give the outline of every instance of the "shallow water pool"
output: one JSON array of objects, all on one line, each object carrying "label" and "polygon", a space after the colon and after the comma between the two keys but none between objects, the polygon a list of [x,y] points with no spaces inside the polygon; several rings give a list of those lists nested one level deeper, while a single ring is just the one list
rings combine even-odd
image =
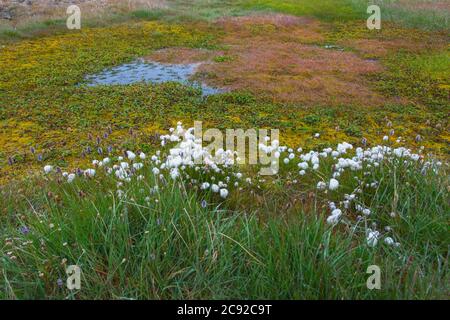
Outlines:
[{"label": "shallow water pool", "polygon": [[177,82],[202,89],[202,95],[205,96],[222,93],[226,90],[212,87],[200,82],[190,80],[191,76],[195,74],[196,68],[200,65],[199,63],[183,64],[168,64],[156,62],[148,62],[141,59],[136,61],[108,69],[94,75],[86,76],[87,86],[108,85],[123,85],[141,82],[157,83],[172,82]]}]

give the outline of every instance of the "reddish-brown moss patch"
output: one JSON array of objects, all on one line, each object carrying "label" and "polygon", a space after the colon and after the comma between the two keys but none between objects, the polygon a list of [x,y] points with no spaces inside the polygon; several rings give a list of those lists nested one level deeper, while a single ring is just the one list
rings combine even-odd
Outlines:
[{"label": "reddish-brown moss patch", "polygon": [[[225,48],[225,54],[233,58],[222,61],[212,61],[203,64],[199,67],[197,76],[212,86],[248,90],[257,94],[269,97],[275,101],[290,102],[297,102],[310,105],[339,104],[380,105],[386,100],[371,89],[366,78],[368,75],[382,71],[382,67],[375,61],[365,60],[350,52],[324,48],[323,26],[319,21],[309,18],[288,16],[290,15],[272,14],[222,19],[217,22],[217,26],[223,30],[222,42]],[[176,49],[175,51],[167,50],[157,53],[156,60],[168,62],[175,60],[182,61],[184,56],[191,59],[192,51]],[[194,53],[195,58],[202,56]]]},{"label": "reddish-brown moss patch", "polygon": [[244,89],[271,97],[275,100],[290,102],[299,102],[307,104],[351,104],[368,105],[379,104],[383,103],[383,98],[369,88],[365,76],[382,70],[377,62],[364,60],[351,53],[325,49],[317,46],[305,45],[297,43],[286,43],[273,40],[263,42],[258,38],[233,47],[231,50],[236,58],[230,62],[224,63],[205,64],[199,67],[199,71],[205,75],[206,81],[215,86],[224,86],[230,89]]},{"label": "reddish-brown moss patch", "polygon": [[342,41],[341,43],[346,46],[351,47],[355,49],[359,52],[368,57],[383,57],[393,51],[396,51],[400,48],[404,48],[409,50],[417,48],[412,43],[404,41],[401,44],[397,41],[388,40],[370,39],[353,39],[351,40]]},{"label": "reddish-brown moss patch", "polygon": [[355,49],[365,57],[382,58],[398,52],[405,52],[417,54],[426,53],[430,51],[434,51],[445,50],[447,43],[443,34],[431,34],[420,31],[420,35],[405,35],[401,33],[397,36],[391,31],[386,35],[383,34],[377,37],[373,38],[345,39],[337,42],[339,45]]},{"label": "reddish-brown moss patch", "polygon": [[227,43],[232,44],[236,42],[240,43],[244,39],[252,39],[256,37],[262,37],[266,39],[276,39],[280,41],[308,43],[317,43],[321,42],[325,39],[322,33],[323,27],[319,21],[311,18],[303,17],[298,17],[280,14],[269,14],[267,15],[257,15],[229,18],[224,18],[217,21],[217,25],[223,29],[225,34],[224,41]]}]

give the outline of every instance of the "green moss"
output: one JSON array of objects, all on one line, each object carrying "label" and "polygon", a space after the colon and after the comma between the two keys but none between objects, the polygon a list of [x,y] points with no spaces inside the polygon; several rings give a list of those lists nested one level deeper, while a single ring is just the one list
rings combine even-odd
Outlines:
[{"label": "green moss", "polygon": [[244,3],[244,7],[248,9],[265,10],[274,10],[289,14],[301,16],[312,16],[323,20],[332,21],[338,20],[345,21],[352,20],[360,18],[362,13],[360,9],[352,5],[352,1],[340,0],[323,0],[319,1],[297,0],[287,0],[283,1],[269,0],[249,0]]},{"label": "green moss", "polygon": [[449,84],[450,80],[450,50],[447,51],[415,56],[405,57],[408,61],[408,67],[412,72],[421,74],[425,77],[429,77],[431,79],[439,82],[442,84]]},{"label": "green moss", "polygon": [[16,30],[7,28],[4,28],[0,30],[0,38],[11,39],[18,39],[22,36],[20,32]]},{"label": "green moss", "polygon": [[218,56],[214,57],[213,61],[216,62],[220,62],[218,63],[224,62],[228,62],[233,60],[233,57],[224,55],[220,56]]},{"label": "green moss", "polygon": [[159,10],[146,10],[142,9],[140,10],[133,11],[129,14],[132,16],[139,19],[146,20],[157,20],[161,18],[166,12],[163,10],[157,9]]},{"label": "green moss", "polygon": [[376,77],[378,82],[378,87],[385,93],[390,95],[407,97],[421,102],[428,106],[438,110],[449,110],[448,100],[450,92],[449,80],[450,78],[450,53],[448,50],[444,52],[421,54],[399,53],[388,58],[385,63],[389,69],[388,72],[380,74]]},{"label": "green moss", "polygon": [[319,123],[321,121],[321,117],[317,115],[313,114],[312,114],[305,116],[303,119],[304,122],[310,125],[313,125]]}]

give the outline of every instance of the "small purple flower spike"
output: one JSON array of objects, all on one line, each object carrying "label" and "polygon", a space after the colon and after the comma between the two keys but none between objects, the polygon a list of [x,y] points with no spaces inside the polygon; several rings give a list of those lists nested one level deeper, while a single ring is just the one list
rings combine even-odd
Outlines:
[{"label": "small purple flower spike", "polygon": [[362,145],[365,147],[367,144],[367,139],[363,137],[361,141]]},{"label": "small purple flower spike", "polygon": [[25,235],[29,233],[30,231],[28,227],[26,226],[21,226],[19,229],[20,232]]}]

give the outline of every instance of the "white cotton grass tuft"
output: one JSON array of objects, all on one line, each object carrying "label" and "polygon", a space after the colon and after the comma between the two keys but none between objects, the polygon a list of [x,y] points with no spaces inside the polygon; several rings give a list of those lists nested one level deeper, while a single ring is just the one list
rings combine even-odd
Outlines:
[{"label": "white cotton grass tuft", "polygon": [[53,168],[53,166],[49,165],[45,165],[43,169],[46,174],[48,174],[52,172]]},{"label": "white cotton grass tuft", "polygon": [[225,199],[226,197],[227,199],[228,193],[229,193],[227,189],[220,189],[220,196]]},{"label": "white cotton grass tuft", "polygon": [[339,221],[342,214],[342,211],[340,209],[336,209],[336,208],[332,210],[331,214],[327,219],[327,223],[331,225],[336,225]]},{"label": "white cotton grass tuft", "polygon": [[144,163],[133,163],[132,167],[136,170],[138,170],[142,169],[144,165],[142,164]]},{"label": "white cotton grass tuft", "polygon": [[77,176],[73,173],[69,174],[68,173],[67,180],[68,183],[72,183],[76,177]]},{"label": "white cotton grass tuft", "polygon": [[210,185],[208,182],[203,182],[205,183],[202,183],[200,188],[201,190],[205,190],[209,189]]},{"label": "white cotton grass tuft", "polygon": [[218,185],[216,184],[212,184],[211,189],[214,193],[218,193],[220,189]]},{"label": "white cotton grass tuft", "polygon": [[88,169],[84,171],[84,174],[88,177],[94,177],[96,173],[96,170],[94,169]]},{"label": "white cotton grass tuft", "polygon": [[131,151],[127,151],[127,153],[126,151],[128,159],[132,161],[136,158],[136,154]]},{"label": "white cotton grass tuft", "polygon": [[300,162],[298,165],[298,167],[302,169],[302,170],[306,170],[309,166],[307,162]]},{"label": "white cotton grass tuft", "polygon": [[380,234],[379,233],[378,231],[369,231],[366,239],[367,245],[371,247],[375,247],[376,246],[378,242],[378,238]]},{"label": "white cotton grass tuft", "polygon": [[339,181],[333,178],[331,180],[330,178],[329,186],[328,186],[330,190],[334,190],[338,189],[339,185]]}]

